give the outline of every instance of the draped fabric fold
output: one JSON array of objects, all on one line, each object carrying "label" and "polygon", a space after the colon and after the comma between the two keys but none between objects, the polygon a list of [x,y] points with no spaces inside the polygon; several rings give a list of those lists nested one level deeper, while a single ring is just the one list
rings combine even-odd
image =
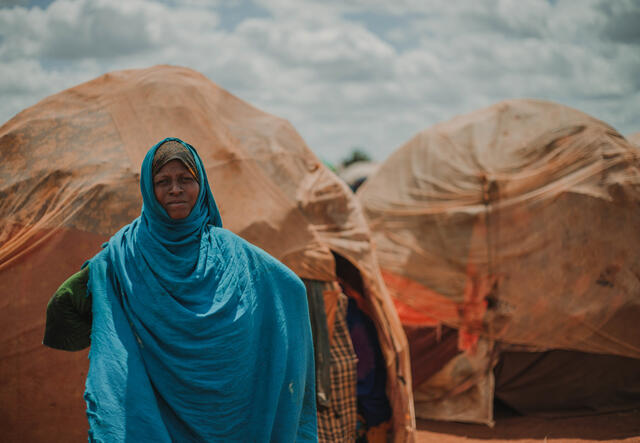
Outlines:
[{"label": "draped fabric fold", "polygon": [[[194,148],[178,139],[165,139],[147,153],[142,165],[141,184],[143,208],[140,216],[113,236],[100,253],[90,260],[89,288],[93,297],[92,345],[85,395],[92,441],[317,441],[313,350],[305,287],[295,274],[271,256],[222,227],[222,222],[201,161]],[[188,148],[196,161],[200,190],[196,204],[188,217],[181,220],[172,220],[154,197],[151,168],[156,149],[166,140],[176,140]]]}]

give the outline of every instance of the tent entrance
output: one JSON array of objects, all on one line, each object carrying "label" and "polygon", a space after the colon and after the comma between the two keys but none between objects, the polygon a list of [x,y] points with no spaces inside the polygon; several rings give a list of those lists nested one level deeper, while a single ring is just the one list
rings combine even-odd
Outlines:
[{"label": "tent entrance", "polygon": [[524,415],[534,415],[554,417],[589,415],[616,412],[640,408],[640,360],[626,357],[561,350],[552,350],[544,352],[533,352],[505,351],[500,353],[498,361],[494,369],[496,404]]},{"label": "tent entrance", "polygon": [[373,320],[373,308],[366,292],[361,273],[356,266],[339,254],[333,252],[335,260],[338,282],[343,292],[348,298],[346,318],[353,349],[358,358],[357,367],[357,392],[358,436],[366,436],[366,441],[373,441],[378,439],[373,435],[384,436],[389,428],[392,414],[390,402],[387,395],[387,374],[386,365],[379,342],[379,333]]},{"label": "tent entrance", "polygon": [[[552,350],[541,352],[525,351],[499,342],[488,347],[486,352],[468,355],[457,349],[457,330],[446,327],[403,325],[410,344],[416,415],[419,418],[492,424],[494,417],[521,415],[548,417],[566,417],[592,415],[627,411],[640,408],[640,359],[619,356],[563,350]],[[491,343],[482,339],[480,343]],[[439,411],[446,410],[446,415]]]}]

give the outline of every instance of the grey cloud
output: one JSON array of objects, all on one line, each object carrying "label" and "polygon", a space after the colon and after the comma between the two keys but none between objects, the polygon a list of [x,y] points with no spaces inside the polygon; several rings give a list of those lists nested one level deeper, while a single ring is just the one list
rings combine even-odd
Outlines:
[{"label": "grey cloud", "polygon": [[415,47],[415,42],[411,38],[407,38],[405,30],[406,25],[416,19],[416,14],[405,13],[397,14],[384,14],[376,11],[358,10],[354,12],[349,11],[343,14],[345,20],[358,23],[365,27],[375,35],[379,35],[395,47],[399,51],[410,49]]},{"label": "grey cloud", "polygon": [[18,60],[0,64],[0,93],[3,99],[0,106],[0,125],[23,109],[34,104],[45,97],[85,81],[100,74],[99,70],[94,66],[84,66],[66,71],[47,71],[36,60]]},{"label": "grey cloud", "polygon": [[[506,35],[513,39],[540,38],[544,37],[547,32],[546,27],[546,23],[539,17],[529,17],[529,18],[510,15],[508,9],[501,14],[496,14],[495,11],[488,10],[481,13],[465,12],[459,17],[460,25],[457,32],[464,33],[492,33]],[[514,11],[519,6],[513,5]]]},{"label": "grey cloud", "polygon": [[[388,23],[384,23],[385,7],[382,3],[370,13],[365,12],[367,5],[335,8],[334,27],[347,26],[352,33],[359,26],[390,48],[388,53],[344,50],[345,36],[332,40],[313,39],[322,35],[306,34],[312,42],[301,41],[287,22],[277,22],[298,46],[300,53],[287,46],[282,37],[275,38],[269,29],[276,23],[264,22],[261,30],[245,28],[247,40],[256,42],[260,50],[275,60],[285,76],[292,70],[306,68],[312,92],[308,94],[302,114],[292,98],[278,106],[296,125],[313,148],[335,158],[349,146],[365,145],[382,158],[419,130],[462,113],[469,112],[507,98],[532,97],[557,101],[616,121],[615,113],[603,110],[598,104],[629,103],[633,85],[631,81],[635,64],[616,45],[600,41],[594,29],[602,13],[592,7],[593,2],[584,2],[582,8],[576,8],[575,3],[562,2],[556,6],[541,2],[517,2],[474,2],[474,6],[459,3],[431,2],[425,8],[418,4],[408,15],[402,8],[394,11]],[[299,29],[315,29],[303,22]],[[315,47],[320,49],[320,56],[312,54]],[[638,105],[623,105],[633,110]]]},{"label": "grey cloud", "polygon": [[30,9],[35,7],[39,8],[44,9],[56,0],[0,0],[0,9],[5,8],[21,7]]},{"label": "grey cloud", "polygon": [[22,59],[31,58],[37,55],[39,48],[39,43],[44,26],[45,20],[44,15],[41,10],[30,11],[23,8],[14,8],[12,9],[0,9],[0,35],[2,38],[0,41],[0,59],[5,63],[18,59]]},{"label": "grey cloud", "polygon": [[380,161],[417,132],[429,126],[508,98],[528,96],[567,104],[602,119],[621,130],[632,132],[640,127],[640,54],[629,31],[611,29],[626,13],[632,17],[635,3],[618,0],[608,9],[597,0],[559,0],[553,4],[544,0],[477,0],[470,2],[411,0],[326,0],[321,3],[298,0],[210,0],[138,0],[134,2],[57,1],[47,8],[0,9],[0,90],[7,99],[0,106],[0,119],[49,94],[116,69],[145,67],[163,63],[182,65],[200,71],[222,87],[259,108],[290,120],[313,150],[330,161],[342,158],[352,146],[363,146]]},{"label": "grey cloud", "polygon": [[126,13],[106,4],[102,5],[88,3],[82,3],[75,19],[70,19],[59,15],[51,18],[48,23],[48,38],[43,43],[40,56],[61,59],[98,58],[104,58],[135,54],[153,48],[154,43],[150,36],[144,15],[140,12],[134,12]]},{"label": "grey cloud", "polygon": [[223,2],[217,9],[220,14],[226,18],[220,23],[222,28],[228,31],[232,31],[241,23],[249,18],[272,18],[272,17],[268,10],[249,1],[244,0],[239,2]]},{"label": "grey cloud", "polygon": [[0,8],[9,8],[17,6],[25,7],[28,6],[29,2],[28,0],[4,0],[0,2]]},{"label": "grey cloud", "polygon": [[391,46],[366,30],[357,26],[346,26],[338,24],[331,26],[316,24],[311,28],[297,22],[281,23],[277,26],[270,20],[250,20],[240,25],[237,31],[258,48],[291,68],[305,67],[314,71],[318,79],[325,81],[362,81],[374,79],[389,78],[391,61],[394,51]]},{"label": "grey cloud", "polygon": [[605,21],[602,31],[603,36],[617,42],[627,43],[636,45],[640,44],[640,1],[636,0],[619,0],[617,1],[601,1],[597,8],[604,13]]}]

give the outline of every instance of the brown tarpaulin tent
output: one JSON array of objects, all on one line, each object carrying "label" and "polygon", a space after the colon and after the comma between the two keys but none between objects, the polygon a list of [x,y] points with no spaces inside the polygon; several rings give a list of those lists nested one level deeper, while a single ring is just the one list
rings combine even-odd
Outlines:
[{"label": "brown tarpaulin tent", "polygon": [[631,134],[626,137],[628,140],[630,142],[636,146],[640,148],[640,132],[636,132],[636,133]]},{"label": "brown tarpaulin tent", "polygon": [[337,280],[333,252],[353,263],[361,273],[386,363],[395,442],[412,439],[414,424],[410,372],[406,338],[371,251],[369,231],[357,202],[346,186],[318,160],[289,122],[260,111],[225,91],[197,72],[179,67],[159,66],[148,69],[114,72],[49,97],[15,116],[0,128],[0,290],[2,305],[0,316],[3,327],[0,366],[0,426],[7,441],[69,441],[86,439],[87,425],[82,397],[88,364],[87,352],[66,353],[41,346],[47,301],[59,284],[99,250],[102,242],[140,213],[139,170],[146,150],[166,136],[179,137],[195,146],[203,159],[225,226],[280,259],[302,278],[331,282]]},{"label": "brown tarpaulin tent", "polygon": [[[638,152],[610,126],[576,110],[549,102],[533,100],[511,100],[438,124],[416,135],[389,157],[357,193],[370,223],[379,262],[410,341],[416,417],[491,423],[494,393],[516,409],[526,412],[608,410],[640,403],[640,229],[640,166]],[[587,406],[579,397],[585,393],[599,396]],[[586,375],[593,364],[609,376]],[[532,380],[539,380],[538,390],[530,389]]]}]

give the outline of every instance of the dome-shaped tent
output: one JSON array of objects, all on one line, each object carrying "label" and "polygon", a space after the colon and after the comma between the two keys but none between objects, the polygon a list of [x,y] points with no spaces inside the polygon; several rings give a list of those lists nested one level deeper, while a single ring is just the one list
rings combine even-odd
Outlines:
[{"label": "dome-shaped tent", "polygon": [[340,257],[357,268],[363,281],[363,295],[370,306],[387,369],[387,389],[393,412],[393,433],[397,442],[412,437],[413,422],[407,342],[381,278],[370,245],[368,229],[355,198],[338,178],[321,164],[289,122],[263,112],[234,97],[198,73],[180,67],[160,66],[154,68],[110,73],[50,97],[25,110],[0,127],[0,285],[3,331],[0,372],[4,387],[0,395],[2,437],[10,441],[69,441],[86,437],[87,426],[82,396],[88,363],[86,352],[70,354],[48,349],[41,345],[47,301],[61,282],[99,250],[102,242],[140,213],[139,170],[146,150],[166,136],[179,137],[195,146],[203,160],[226,227],[274,255],[306,281],[335,282],[340,272],[334,257]]},{"label": "dome-shaped tent", "polygon": [[[625,391],[624,382],[639,384],[629,368],[640,369],[640,328],[636,325],[640,314],[640,215],[640,166],[638,152],[610,126],[574,109],[544,101],[512,99],[423,130],[391,155],[357,193],[370,224],[381,269],[407,332],[411,350],[416,417],[491,423],[494,389],[497,395],[504,379],[493,380],[492,366],[506,374],[508,359],[499,360],[500,350],[540,351],[557,350],[576,352],[571,359],[578,362],[578,354],[626,372],[611,386],[603,375],[586,391],[588,376],[580,372],[571,373],[569,386],[603,400],[594,408],[614,406],[611,391]],[[559,408],[580,409],[581,400],[563,404],[562,394],[523,393],[526,369],[524,363],[510,385],[519,397],[510,396],[503,388],[503,398],[525,411]],[[572,370],[565,363],[563,367],[564,375]],[[584,385],[576,388],[575,381],[583,379]],[[638,396],[628,397],[638,404]]]}]

